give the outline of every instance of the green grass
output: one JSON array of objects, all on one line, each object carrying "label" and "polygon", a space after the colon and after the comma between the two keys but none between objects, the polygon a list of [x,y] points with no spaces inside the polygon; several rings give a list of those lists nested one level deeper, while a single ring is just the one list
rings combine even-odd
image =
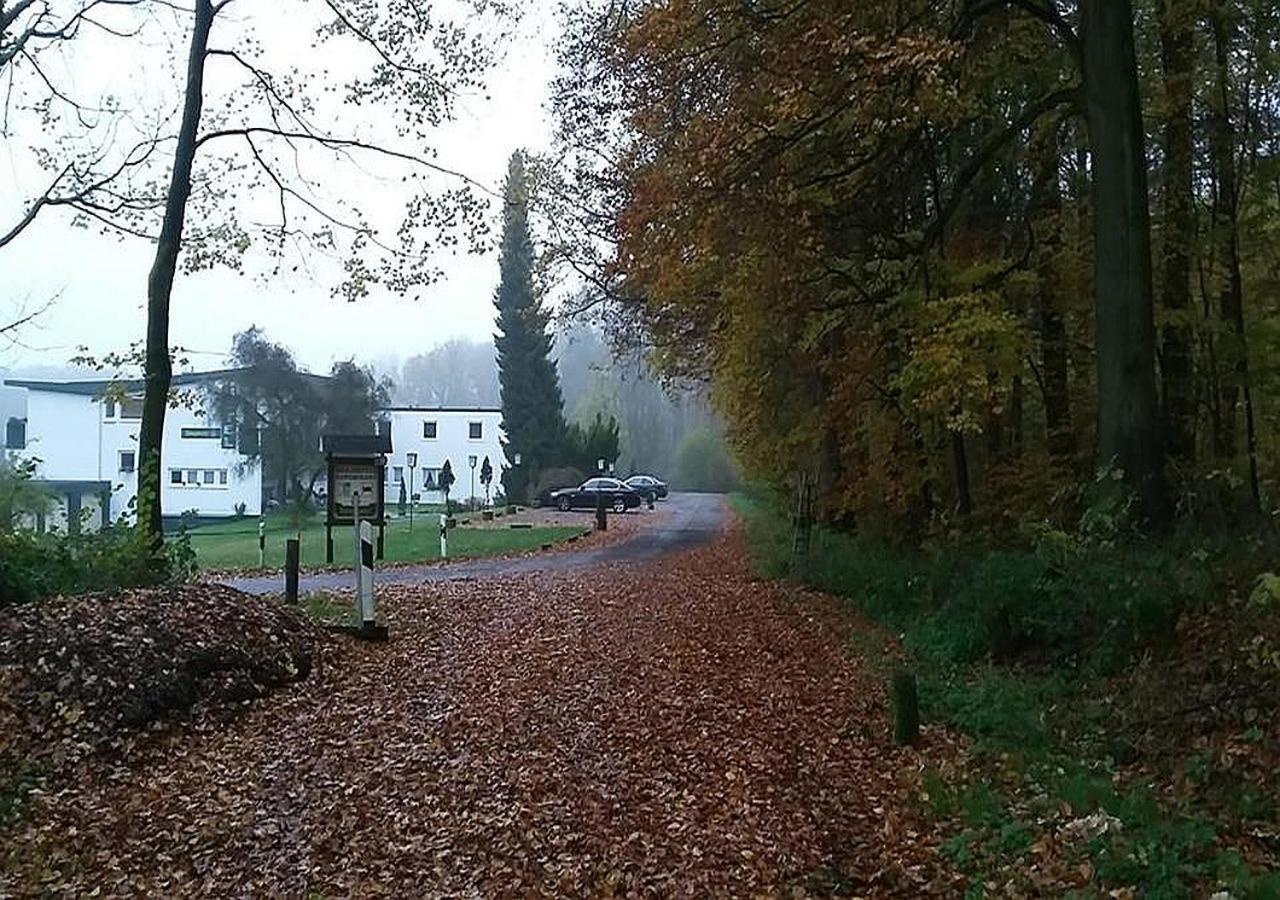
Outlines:
[{"label": "green grass", "polygon": [[[586,527],[558,526],[526,529],[457,527],[449,533],[449,558],[496,556],[538,549],[542,544],[559,542],[585,531]],[[188,534],[201,568],[207,570],[252,568],[258,565],[257,518],[245,518],[192,528]],[[385,529],[384,562],[429,562],[439,559],[439,536],[437,523],[432,519],[415,522],[414,531],[409,532],[407,521],[395,520]],[[283,568],[286,540],[298,534],[284,514],[269,514],[266,518],[266,568]],[[325,532],[323,521],[317,517],[302,526],[300,555],[303,568],[325,565]],[[352,527],[334,527],[334,566],[349,567],[354,556]]]},{"label": "green grass", "polygon": [[[1148,898],[1189,898],[1208,885],[1231,888],[1236,897],[1280,898],[1280,875],[1256,871],[1215,844],[1220,822],[1206,805],[1175,799],[1140,782],[1116,782],[1123,733],[1113,731],[1109,706],[1091,720],[1092,692],[1151,648],[1169,644],[1174,623],[1185,611],[1201,609],[1225,589],[1213,575],[1223,556],[1174,539],[1151,541],[1097,540],[1086,534],[1046,531],[1019,546],[992,549],[974,540],[939,541],[924,552],[850,534],[815,529],[808,560],[793,559],[790,521],[762,497],[737,494],[730,501],[743,518],[754,561],[764,575],[797,579],[847,599],[850,605],[898,635],[920,683],[921,717],[970,734],[976,772],[970,782],[947,785],[934,773],[924,779],[932,814],[950,827],[942,852],[979,887],[1025,867],[1039,822],[1103,810],[1124,823],[1121,833],[1101,837],[1077,849],[1096,868],[1095,889],[1137,885]],[[1238,805],[1262,818],[1274,814],[1274,805],[1245,796]],[[1079,739],[1089,729],[1097,732],[1097,751]]]}]

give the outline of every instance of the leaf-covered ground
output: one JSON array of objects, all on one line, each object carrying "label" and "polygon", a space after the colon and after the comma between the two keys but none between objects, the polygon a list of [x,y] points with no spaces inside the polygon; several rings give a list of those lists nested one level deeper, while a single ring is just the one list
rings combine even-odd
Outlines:
[{"label": "leaf-covered ground", "polygon": [[[80,766],[77,777],[34,797],[25,820],[0,836],[0,893],[190,895],[595,896],[954,895],[959,888],[940,859],[932,827],[918,818],[904,788],[918,783],[919,754],[892,747],[881,680],[864,671],[815,609],[814,597],[795,605],[782,587],[751,580],[739,540],[730,536],[705,549],[642,566],[393,589],[382,594],[393,640],[385,644],[324,640],[309,680],[277,691],[235,719],[205,717],[158,732],[123,755],[98,755]],[[942,734],[926,733],[931,755],[951,753]]]}]

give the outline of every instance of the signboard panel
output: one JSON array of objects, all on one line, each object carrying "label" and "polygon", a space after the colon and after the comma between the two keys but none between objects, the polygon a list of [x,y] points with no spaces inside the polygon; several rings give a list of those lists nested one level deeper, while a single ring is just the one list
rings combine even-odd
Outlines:
[{"label": "signboard panel", "polygon": [[353,459],[342,460],[330,459],[330,483],[328,513],[329,521],[334,524],[351,521],[355,513],[354,498],[359,491],[361,518],[381,523],[383,517],[382,468],[378,461]]}]

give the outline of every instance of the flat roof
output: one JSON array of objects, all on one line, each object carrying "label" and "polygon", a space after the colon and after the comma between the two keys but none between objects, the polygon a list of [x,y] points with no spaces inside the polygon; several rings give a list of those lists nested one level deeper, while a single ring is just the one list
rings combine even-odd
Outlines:
[{"label": "flat roof", "polygon": [[[5,379],[4,384],[13,387],[56,393],[72,394],[88,396],[101,396],[111,389],[119,389],[125,391],[139,391],[145,389],[145,381],[141,379],[48,380],[30,379]],[[205,372],[173,374],[171,385],[177,387],[201,383],[238,374],[244,369],[225,369]]]},{"label": "flat roof", "polygon": [[[145,389],[145,379],[102,379],[68,380],[18,379],[6,378],[2,383],[11,387],[47,392],[99,397],[114,389],[126,392],[137,392]],[[196,385],[236,376],[249,371],[252,367],[239,367],[199,372],[175,373],[171,380],[171,387]],[[303,377],[312,381],[327,382],[329,377],[303,372]]]},{"label": "flat roof", "polygon": [[378,412],[408,412],[412,413],[445,412],[486,413],[502,413],[501,407],[461,406],[437,406],[433,407],[421,406],[391,406],[379,408]]}]

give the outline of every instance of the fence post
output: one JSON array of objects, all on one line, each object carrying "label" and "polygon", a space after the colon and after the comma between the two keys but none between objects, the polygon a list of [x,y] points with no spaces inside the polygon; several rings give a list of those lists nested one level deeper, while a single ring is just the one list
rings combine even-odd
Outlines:
[{"label": "fence post", "polygon": [[300,541],[296,538],[289,538],[286,543],[285,594],[286,604],[296,605],[298,601],[300,553]]},{"label": "fence post", "polygon": [[258,538],[259,560],[258,564],[260,568],[265,566],[265,518],[260,518],[258,525]]}]

